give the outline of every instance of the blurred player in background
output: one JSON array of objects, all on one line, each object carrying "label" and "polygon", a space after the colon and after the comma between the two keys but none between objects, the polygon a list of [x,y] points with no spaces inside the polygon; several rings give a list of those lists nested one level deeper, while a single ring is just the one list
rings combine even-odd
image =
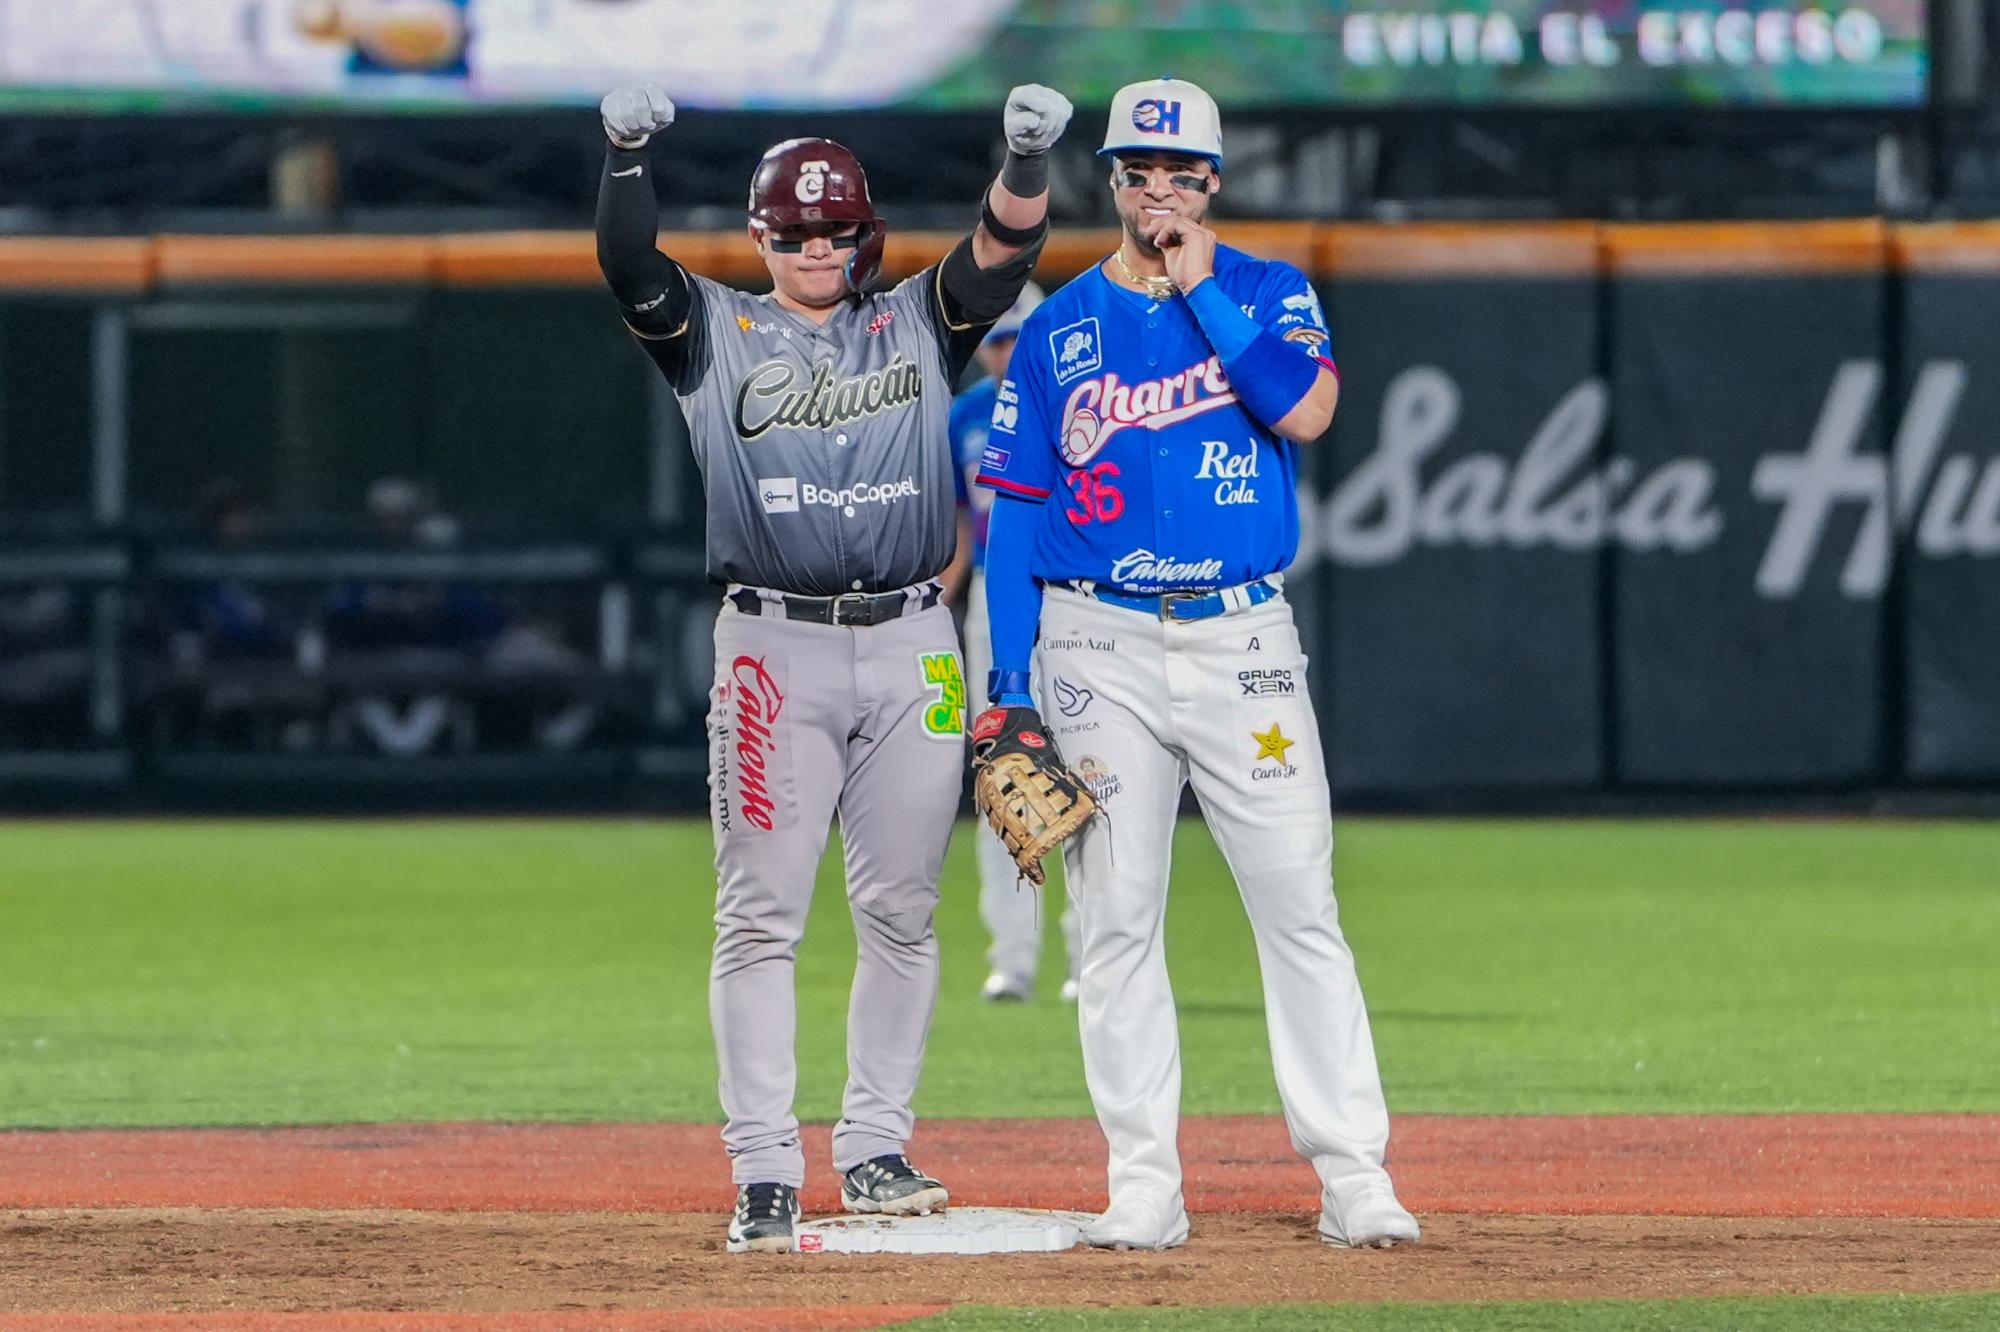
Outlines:
[{"label": "blurred player in background", "polygon": [[796,1082],[794,961],[832,819],[838,815],[858,951],[847,1029],[848,1081],[831,1151],[848,1210],[907,1215],[944,1206],[947,1189],[907,1160],[914,1097],[938,987],[937,887],[960,796],[967,694],[953,625],[938,580],[955,547],[949,397],[982,337],[1018,298],[1047,234],[1048,152],[1069,120],[1070,103],[1048,88],[1016,87],[1004,108],[1007,162],[981,198],[978,224],[938,263],[886,291],[875,290],[886,234],[858,160],[833,140],[793,139],[770,148],[752,175],[746,240],[762,257],[775,290],[756,296],[693,274],[658,250],[659,216],[647,143],[674,122],[675,106],[657,86],[618,90],[602,104],[609,148],[599,191],[599,260],[629,327],[677,394],[705,486],[709,575],[728,587],[715,626],[716,681],[709,711],[711,807],[718,879],[710,999],[737,1206],[727,1229],[730,1252],[793,1250],[805,1164],[793,1102]]},{"label": "blurred player in background", "polygon": [[[963,509],[962,563],[968,590],[964,624],[968,679],[983,682],[992,665],[984,583],[988,517],[993,503],[993,491],[969,483],[979,470],[995,408],[997,391],[1023,322],[1044,297],[1040,288],[1030,281],[1015,304],[994,326],[979,347],[975,357],[989,375],[955,397],[950,416],[950,433],[959,468],[959,496]],[[1026,1001],[1032,994],[1041,955],[1041,892],[1024,881],[1000,839],[979,835],[973,839],[980,885],[980,915],[992,941],[986,956],[991,969],[982,986],[982,998],[991,1001]],[[1060,916],[1069,966],[1060,993],[1065,1002],[1076,1001],[1078,948],[1075,911],[1067,906]]]},{"label": "blurred player in background", "polygon": [[1319,1234],[1331,1244],[1385,1246],[1419,1237],[1382,1164],[1390,1126],[1355,964],[1336,917],[1329,787],[1298,634],[1280,582],[1297,549],[1299,449],[1327,430],[1339,391],[1318,296],[1299,269],[1221,246],[1203,221],[1222,180],[1219,110],[1195,84],[1163,78],[1117,92],[1102,149],[1123,231],[1117,251],[1046,300],[1027,321],[1002,384],[978,482],[998,490],[989,532],[988,593],[995,666],[988,693],[999,707],[1034,712],[1036,688],[1045,708],[1099,725],[1061,749],[1104,812],[1064,847],[1068,888],[1081,920],[1080,1028],[1087,1083],[1109,1146],[1109,1208],[1084,1231],[1088,1242],[1108,1247],[1173,1248],[1189,1237],[1177,1140],[1182,1071],[1163,931],[1179,793],[1190,780],[1251,917],[1275,1073],[1294,1147],[1314,1165],[1322,1186]]}]

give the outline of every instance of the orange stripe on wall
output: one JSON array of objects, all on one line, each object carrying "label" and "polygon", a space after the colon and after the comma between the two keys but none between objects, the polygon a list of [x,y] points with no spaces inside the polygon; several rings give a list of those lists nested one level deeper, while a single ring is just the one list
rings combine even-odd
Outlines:
[{"label": "orange stripe on wall", "polygon": [[1878,219],[1783,223],[1675,224],[1609,225],[1601,229],[1606,269],[1617,276],[1654,276],[1880,271],[1886,265],[1888,227]]},{"label": "orange stripe on wall", "polygon": [[[1217,228],[1227,243],[1255,254],[1290,261],[1316,276],[1429,277],[1606,272],[1630,276],[1886,271],[1892,267],[1924,272],[2000,272],[2000,221],[1889,225],[1875,219],[1835,221],[1709,224],[1473,223],[1318,224],[1305,222],[1220,221]],[[0,237],[0,291],[142,293],[157,285],[262,286],[596,286],[600,282],[592,233],[578,230],[395,236],[236,236],[170,235],[153,238]],[[692,271],[722,282],[761,288],[769,283],[763,263],[742,230],[664,233],[661,246]],[[1050,234],[1039,269],[1046,283],[1061,282],[1098,262],[1118,245],[1118,230],[1064,229]],[[962,238],[962,231],[891,231],[884,272],[893,281],[934,263]]]},{"label": "orange stripe on wall", "polygon": [[1891,252],[1897,268],[1919,272],[2000,273],[2000,221],[1900,225],[1891,229]]},{"label": "orange stripe on wall", "polygon": [[142,292],[151,286],[154,273],[154,242],[149,238],[91,238],[22,236],[0,238],[0,290],[53,291]]},{"label": "orange stripe on wall", "polygon": [[1594,275],[1600,264],[1599,227],[1587,222],[1491,223],[1334,224],[1319,228],[1308,272],[1331,278],[1347,276],[1419,277],[1538,275]]},{"label": "orange stripe on wall", "polygon": [[157,277],[162,284],[296,285],[309,286],[361,284],[428,285],[435,279],[436,257],[441,238],[432,236],[236,236],[166,235],[157,241]]}]

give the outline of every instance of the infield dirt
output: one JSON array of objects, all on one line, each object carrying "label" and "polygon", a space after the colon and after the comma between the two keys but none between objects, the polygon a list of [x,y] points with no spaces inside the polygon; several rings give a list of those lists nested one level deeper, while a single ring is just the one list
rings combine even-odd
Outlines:
[{"label": "infield dirt", "polygon": [[[1625,1118],[1399,1118],[1391,1168],[1426,1229],[1422,1246],[1383,1253],[1328,1250],[1313,1237],[1314,1185],[1277,1120],[1251,1117],[1190,1120],[1183,1128],[1194,1242],[1168,1254],[1091,1253],[953,1259],[870,1256],[730,1257],[721,1251],[722,1214],[731,1196],[712,1126],[397,1125],[297,1129],[0,1133],[0,1327],[37,1329],[150,1327],[256,1329],[260,1311],[349,1311],[348,1329],[383,1326],[365,1315],[402,1311],[397,1327],[655,1327],[662,1312],[701,1310],[698,1326],[759,1326],[757,1310],[785,1306],[787,1326],[870,1327],[958,1302],[1071,1306],[2000,1290],[2000,1116],[1846,1116]],[[1102,1141],[1089,1121],[946,1121],[922,1126],[913,1151],[967,1203],[1094,1208],[1102,1198]],[[835,1207],[823,1127],[809,1129],[809,1212]]]}]

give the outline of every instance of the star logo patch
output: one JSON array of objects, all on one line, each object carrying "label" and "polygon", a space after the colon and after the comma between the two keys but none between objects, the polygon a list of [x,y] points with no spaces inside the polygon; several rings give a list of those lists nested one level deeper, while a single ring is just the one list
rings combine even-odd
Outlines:
[{"label": "star logo patch", "polygon": [[1251,732],[1252,738],[1257,741],[1259,748],[1252,762],[1268,759],[1274,759],[1281,763],[1287,763],[1286,751],[1297,741],[1284,737],[1278,724],[1274,723],[1267,733]]}]

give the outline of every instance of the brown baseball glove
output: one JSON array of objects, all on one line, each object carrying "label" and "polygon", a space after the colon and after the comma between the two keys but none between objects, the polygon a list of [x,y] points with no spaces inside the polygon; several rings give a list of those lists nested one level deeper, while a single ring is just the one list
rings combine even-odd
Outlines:
[{"label": "brown baseball glove", "polygon": [[1039,885],[1046,881],[1041,862],[1045,854],[1079,831],[1097,811],[1096,802],[1084,784],[1066,767],[1034,707],[993,707],[977,718],[972,733],[975,805],[1012,855],[1023,876]]}]

